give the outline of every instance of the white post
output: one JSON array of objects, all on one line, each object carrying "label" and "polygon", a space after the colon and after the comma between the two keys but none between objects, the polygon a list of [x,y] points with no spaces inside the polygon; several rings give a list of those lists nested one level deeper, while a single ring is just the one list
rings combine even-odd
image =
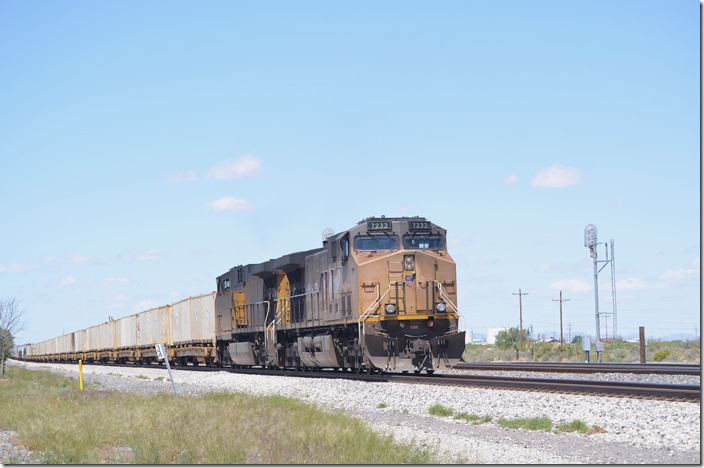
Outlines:
[{"label": "white post", "polygon": [[174,382],[169,362],[167,354],[165,348],[164,344],[159,343],[155,345],[158,360],[164,360],[167,368],[172,387],[174,395],[176,395],[175,383]]}]

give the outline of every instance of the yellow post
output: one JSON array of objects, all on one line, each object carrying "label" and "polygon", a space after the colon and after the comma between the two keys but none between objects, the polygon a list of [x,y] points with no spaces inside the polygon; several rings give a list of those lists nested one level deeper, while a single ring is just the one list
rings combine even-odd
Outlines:
[{"label": "yellow post", "polygon": [[79,362],[79,386],[81,391],[83,391],[83,382],[82,363],[82,359],[79,359],[78,364]]}]

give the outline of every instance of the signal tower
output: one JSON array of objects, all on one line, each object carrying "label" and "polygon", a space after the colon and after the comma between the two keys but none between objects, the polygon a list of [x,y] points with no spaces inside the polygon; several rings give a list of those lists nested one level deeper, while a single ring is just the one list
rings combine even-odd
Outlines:
[{"label": "signal tower", "polygon": [[[594,267],[595,316],[596,326],[596,347],[598,362],[601,362],[601,356],[604,346],[601,340],[601,331],[603,326],[604,332],[604,337],[608,339],[609,325],[609,319],[611,319],[611,331],[614,342],[617,335],[617,314],[616,297],[615,274],[614,251],[614,240],[610,239],[610,247],[611,255],[609,258],[609,245],[605,242],[599,243],[597,239],[597,229],[595,225],[590,224],[585,227],[584,236],[584,245],[590,249],[590,254],[593,259]],[[598,288],[598,274],[605,268],[608,263],[611,267],[612,311],[600,311],[599,307]],[[605,260],[598,260],[597,246],[603,243],[605,251]],[[600,269],[598,266],[599,262],[604,264]],[[604,321],[599,319],[604,316]]]}]

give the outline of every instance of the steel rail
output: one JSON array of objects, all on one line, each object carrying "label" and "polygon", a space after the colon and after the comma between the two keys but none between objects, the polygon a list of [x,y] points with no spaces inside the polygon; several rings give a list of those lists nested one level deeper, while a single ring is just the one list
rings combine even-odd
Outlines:
[{"label": "steel rail", "polygon": [[598,381],[567,379],[553,379],[523,378],[499,376],[488,376],[444,374],[429,376],[422,375],[413,377],[391,374],[389,381],[393,381],[413,383],[431,383],[441,385],[450,385],[474,387],[486,387],[549,392],[589,394],[604,396],[623,396],[653,399],[670,399],[699,402],[701,398],[701,385],[653,383],[609,381]]},{"label": "steel rail", "polygon": [[[200,366],[175,366],[172,371],[193,371],[212,372],[223,371],[233,373],[288,377],[342,379],[372,382],[388,382],[462,387],[477,387],[529,391],[620,397],[629,397],[647,399],[662,399],[693,402],[701,402],[701,385],[608,381],[601,381],[566,379],[526,378],[521,377],[443,374],[428,375],[424,374],[412,375],[405,373],[363,374],[331,370],[299,372],[292,370],[272,370],[261,368],[251,368],[241,369]],[[166,365],[96,364],[101,366],[164,369]]]},{"label": "steel rail", "polygon": [[650,363],[646,364],[628,363],[558,363],[546,362],[542,363],[536,362],[464,362],[453,366],[458,370],[490,370],[513,371],[570,373],[622,373],[645,374],[692,375],[701,375],[701,364],[662,364]]}]

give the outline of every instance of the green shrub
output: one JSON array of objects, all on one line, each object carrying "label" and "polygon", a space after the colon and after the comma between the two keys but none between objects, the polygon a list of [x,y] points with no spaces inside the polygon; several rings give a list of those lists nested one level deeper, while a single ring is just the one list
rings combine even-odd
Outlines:
[{"label": "green shrub", "polygon": [[654,354],[653,360],[657,362],[662,362],[666,360],[671,354],[671,350],[667,349],[664,349],[659,351]]}]

